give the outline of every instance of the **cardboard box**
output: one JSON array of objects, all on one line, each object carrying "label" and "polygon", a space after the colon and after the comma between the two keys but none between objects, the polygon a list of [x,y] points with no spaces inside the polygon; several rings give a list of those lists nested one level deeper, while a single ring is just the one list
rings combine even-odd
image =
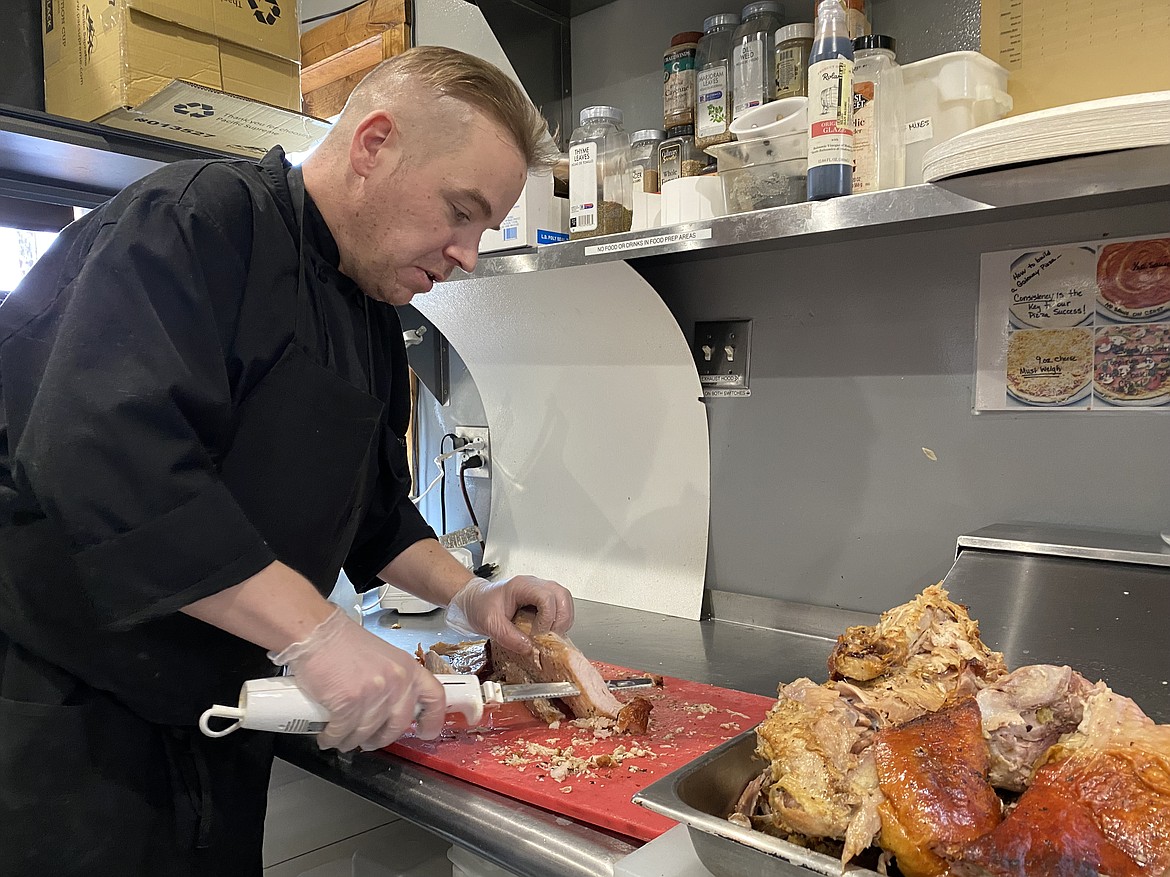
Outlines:
[{"label": "cardboard box", "polygon": [[553,180],[551,174],[529,174],[525,187],[517,203],[501,223],[499,230],[487,229],[480,240],[479,253],[486,253],[522,247],[531,247],[556,243],[568,240],[568,199],[553,196]]},{"label": "cardboard box", "polygon": [[1094,0],[981,0],[981,52],[1010,71],[1008,91],[1014,102],[1012,116],[1083,101],[1170,89],[1170,54],[1162,49],[1170,36],[1170,2],[1159,0],[1127,4]]},{"label": "cardboard box", "polygon": [[292,157],[309,152],[329,132],[329,123],[281,108],[270,106],[191,83],[175,81],[132,110],[120,107],[97,119],[103,125],[255,158],[263,155],[278,144]]},{"label": "cardboard box", "polygon": [[378,64],[405,51],[411,45],[410,4],[407,0],[367,0],[353,9],[305,32],[301,38],[302,87],[304,112],[322,118],[329,118],[340,112],[353,89],[364,76]]},{"label": "cardboard box", "polygon": [[45,0],[42,17],[46,111],[90,122],[117,109],[135,107],[175,80],[182,80],[296,111],[300,109],[299,48],[296,0]]},{"label": "cardboard box", "polygon": [[410,3],[405,0],[367,0],[354,8],[304,32],[300,39],[301,64],[308,67],[340,53],[373,37],[380,37],[388,31],[396,31],[404,35],[404,47],[410,45],[409,31],[410,23]]}]

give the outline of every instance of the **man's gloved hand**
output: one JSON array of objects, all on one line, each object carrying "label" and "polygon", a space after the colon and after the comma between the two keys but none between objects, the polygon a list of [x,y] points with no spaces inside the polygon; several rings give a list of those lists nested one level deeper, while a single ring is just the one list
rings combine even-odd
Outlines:
[{"label": "man's gloved hand", "polygon": [[276,665],[287,665],[303,691],[328,711],[331,719],[316,739],[321,749],[336,748],[344,752],[357,748],[369,750],[385,747],[401,736],[416,718],[416,707],[422,711],[418,718],[418,737],[433,740],[444,726],[446,701],[443,686],[409,654],[388,644],[353,621],[339,607],[304,639],[269,657]]},{"label": "man's gloved hand", "polygon": [[533,648],[531,641],[510,622],[521,607],[532,606],[538,611],[533,633],[555,632],[562,633],[568,630],[573,621],[574,609],[571,593],[561,585],[552,581],[521,575],[496,583],[475,577],[453,597],[447,609],[446,621],[449,626],[462,633],[486,635],[506,649],[515,652],[530,652]]}]

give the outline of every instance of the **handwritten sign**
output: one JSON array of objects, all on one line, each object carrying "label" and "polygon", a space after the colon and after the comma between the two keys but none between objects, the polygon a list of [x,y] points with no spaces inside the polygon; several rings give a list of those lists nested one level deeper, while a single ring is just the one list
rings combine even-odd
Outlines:
[{"label": "handwritten sign", "polygon": [[1087,247],[1053,247],[1023,253],[1010,264],[1010,319],[1015,328],[1068,328],[1084,324],[1092,317],[1096,300],[1096,252]]}]

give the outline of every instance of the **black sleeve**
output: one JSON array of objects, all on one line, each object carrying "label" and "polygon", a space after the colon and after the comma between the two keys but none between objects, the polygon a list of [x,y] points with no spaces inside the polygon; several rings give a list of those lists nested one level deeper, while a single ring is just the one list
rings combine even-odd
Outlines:
[{"label": "black sleeve", "polygon": [[409,389],[409,365],[400,322],[396,309],[389,305],[378,304],[369,306],[375,340],[373,347],[375,378],[386,407],[372,500],[344,565],[345,574],[359,592],[379,585],[378,573],[403,551],[420,540],[437,537],[409,497],[412,481],[407,459],[405,435],[411,414],[411,395]]},{"label": "black sleeve", "polygon": [[[225,299],[242,296],[249,255],[251,214],[145,190],[100,227],[71,278],[53,278],[66,284],[19,331],[26,339],[52,341],[13,458],[14,470],[41,508],[68,536],[85,589],[101,620],[116,629],[171,612],[252,576],[276,559],[217,476],[217,459],[231,437],[231,395],[218,310]],[[244,223],[246,229],[224,229],[223,224]]]},{"label": "black sleeve", "polygon": [[379,464],[378,480],[373,492],[373,499],[344,564],[345,573],[359,593],[381,584],[377,574],[405,549],[424,539],[435,539],[436,535],[408,496],[411,484],[406,457],[405,444],[391,427],[382,430],[383,436]]}]

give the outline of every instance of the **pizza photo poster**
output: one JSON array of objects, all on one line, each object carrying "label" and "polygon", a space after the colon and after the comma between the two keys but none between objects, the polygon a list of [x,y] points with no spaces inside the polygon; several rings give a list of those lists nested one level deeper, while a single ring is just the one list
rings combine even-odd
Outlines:
[{"label": "pizza photo poster", "polygon": [[982,254],[981,260],[974,411],[1027,410],[1095,410],[1170,409],[1170,263],[1170,235],[1065,244]]}]

